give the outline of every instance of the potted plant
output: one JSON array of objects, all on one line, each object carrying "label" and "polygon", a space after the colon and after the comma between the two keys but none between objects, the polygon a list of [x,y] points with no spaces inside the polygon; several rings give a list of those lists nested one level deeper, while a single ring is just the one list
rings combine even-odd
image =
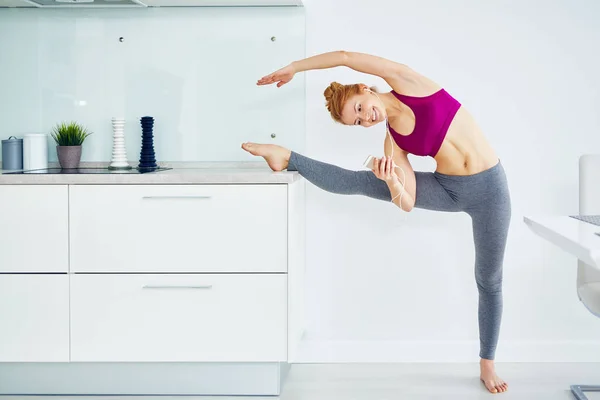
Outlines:
[{"label": "potted plant", "polygon": [[57,150],[58,160],[62,168],[66,169],[77,168],[79,165],[81,159],[82,145],[84,141],[91,133],[81,125],[74,122],[66,123],[64,122],[57,125],[53,130],[51,134],[57,145]]}]

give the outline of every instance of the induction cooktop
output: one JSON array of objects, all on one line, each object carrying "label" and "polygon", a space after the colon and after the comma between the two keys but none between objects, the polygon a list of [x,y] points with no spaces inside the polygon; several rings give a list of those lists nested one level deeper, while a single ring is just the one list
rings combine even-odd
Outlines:
[{"label": "induction cooktop", "polygon": [[99,167],[85,167],[69,169],[65,169],[58,167],[56,168],[51,168],[16,171],[4,171],[3,174],[140,174],[164,171],[173,169],[166,167],[142,168],[135,168],[119,170],[115,170]]}]

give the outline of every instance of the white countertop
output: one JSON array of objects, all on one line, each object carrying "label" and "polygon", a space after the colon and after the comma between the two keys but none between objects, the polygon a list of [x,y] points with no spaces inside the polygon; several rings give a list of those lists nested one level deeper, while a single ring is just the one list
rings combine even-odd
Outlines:
[{"label": "white countertop", "polygon": [[524,221],[534,233],[573,255],[587,264],[600,269],[600,236],[595,234],[600,232],[600,226],[595,225],[572,218],[568,216],[531,216],[524,217]]},{"label": "white countertop", "polygon": [[[179,162],[177,163],[160,163],[160,166],[174,168],[169,170],[140,174],[121,173],[101,174],[40,174],[36,173],[20,174],[5,174],[13,171],[0,171],[0,185],[15,184],[286,184],[295,182],[301,178],[297,172],[274,172],[263,162]],[[106,167],[108,163],[82,163],[80,167]],[[52,163],[49,167],[56,166]]]}]

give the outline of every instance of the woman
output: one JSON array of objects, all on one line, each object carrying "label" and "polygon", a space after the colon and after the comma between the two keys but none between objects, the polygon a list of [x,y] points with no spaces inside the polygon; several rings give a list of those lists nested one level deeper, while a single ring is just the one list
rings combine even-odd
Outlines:
[{"label": "woman", "polygon": [[[297,72],[343,66],[384,79],[393,90],[388,93],[376,93],[363,84],[343,85],[333,82],[325,91],[326,105],[333,119],[341,124],[371,127],[385,121],[388,132],[384,141],[384,157],[375,160],[372,170],[352,171],[314,160],[279,146],[267,144],[243,143],[242,148],[254,155],[263,156],[273,170],[280,171],[285,169],[297,171],[310,182],[329,192],[348,195],[358,194],[385,201],[391,201],[406,212],[414,207],[445,212],[464,212],[471,216],[475,250],[475,276],[479,294],[478,314],[480,345],[480,379],[491,393],[506,392],[508,385],[495,373],[494,358],[500,329],[503,304],[502,295],[502,267],[511,214],[511,201],[503,166],[469,112],[439,85],[405,65],[376,56],[353,52],[337,51],[318,55],[295,62],[259,80],[258,85],[276,84],[280,87],[290,81]],[[407,157],[408,154],[433,157],[438,165],[434,172],[414,172]]]}]

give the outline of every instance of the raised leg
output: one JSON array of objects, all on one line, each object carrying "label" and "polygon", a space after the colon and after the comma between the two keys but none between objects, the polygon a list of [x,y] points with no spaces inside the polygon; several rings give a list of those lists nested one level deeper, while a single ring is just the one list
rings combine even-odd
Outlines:
[{"label": "raised leg", "polygon": [[389,189],[386,183],[375,176],[372,171],[367,170],[361,171],[348,170],[334,165],[312,159],[292,151],[290,156],[288,168],[289,171],[298,171],[303,177],[316,186],[326,191],[337,194],[348,195],[362,195],[384,201],[391,201],[391,197]]},{"label": "raised leg", "polygon": [[[347,195],[362,195],[385,201],[391,201],[389,189],[386,183],[376,177],[372,171],[355,171],[342,168],[337,166],[312,159],[291,151],[288,170],[298,171],[304,178],[322,189],[333,193]],[[415,171],[416,183],[416,192],[415,207],[429,210],[449,212],[457,212],[462,211],[455,201],[440,184],[432,172]]]}]

